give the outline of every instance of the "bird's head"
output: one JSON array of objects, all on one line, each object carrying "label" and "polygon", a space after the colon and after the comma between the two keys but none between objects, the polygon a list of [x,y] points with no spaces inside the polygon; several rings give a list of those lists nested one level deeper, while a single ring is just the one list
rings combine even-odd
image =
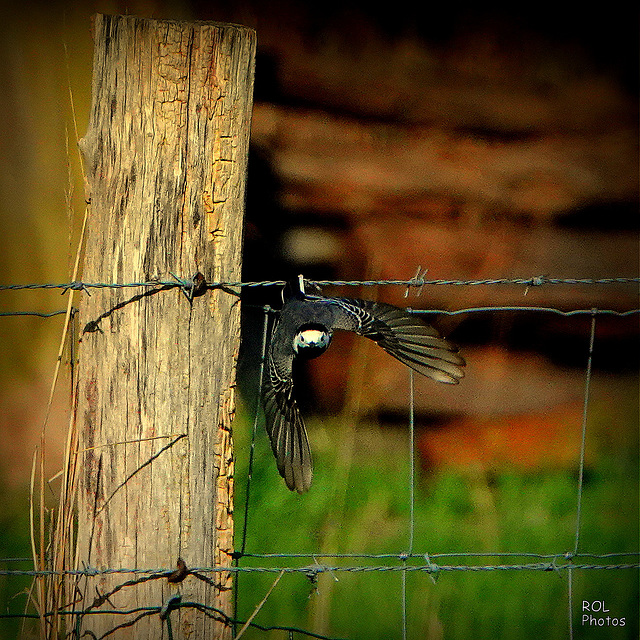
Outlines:
[{"label": "bird's head", "polygon": [[300,327],[294,337],[293,346],[296,355],[308,358],[313,358],[319,356],[327,349],[331,341],[331,333],[325,326],[315,323],[309,323]]}]

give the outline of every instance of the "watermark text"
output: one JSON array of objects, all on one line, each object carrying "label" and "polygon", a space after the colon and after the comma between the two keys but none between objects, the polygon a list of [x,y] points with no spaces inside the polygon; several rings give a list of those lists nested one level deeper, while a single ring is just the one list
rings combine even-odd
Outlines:
[{"label": "watermark text", "polygon": [[618,617],[610,615],[610,610],[607,606],[604,600],[594,600],[592,601],[582,600],[582,626],[612,627],[624,627],[626,623],[625,617]]}]

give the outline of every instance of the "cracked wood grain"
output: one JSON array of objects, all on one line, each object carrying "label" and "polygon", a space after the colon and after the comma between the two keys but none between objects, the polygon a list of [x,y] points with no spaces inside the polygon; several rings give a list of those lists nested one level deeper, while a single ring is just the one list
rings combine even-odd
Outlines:
[{"label": "cracked wood grain", "polygon": [[[78,375],[79,460],[82,479],[78,503],[78,566],[125,568],[172,568],[179,557],[192,567],[230,564],[233,550],[233,467],[231,425],[234,413],[235,372],[239,334],[239,306],[233,296],[215,289],[189,302],[177,287],[118,306],[130,293],[104,288],[83,298],[80,323],[101,317],[100,331],[84,333],[80,347]],[[238,25],[147,20],[133,17],[95,15],[95,41],[92,106],[89,128],[80,144],[85,160],[87,196],[91,203],[83,278],[110,283],[171,277],[170,272],[187,278],[200,271],[208,281],[240,280],[244,193],[252,100],[255,32]],[[164,580],[141,581],[128,589],[116,589],[126,578],[111,574],[83,578],[78,585],[88,608],[99,593],[114,593],[110,600],[119,609],[161,605],[177,592],[231,614],[231,575],[220,573],[216,585],[188,576],[177,585]],[[229,638],[231,629],[193,609],[176,609],[171,615],[174,638]],[[160,638],[166,631],[157,616],[147,616],[114,632],[113,638]],[[99,636],[123,623],[122,616],[86,615],[80,627]]]}]

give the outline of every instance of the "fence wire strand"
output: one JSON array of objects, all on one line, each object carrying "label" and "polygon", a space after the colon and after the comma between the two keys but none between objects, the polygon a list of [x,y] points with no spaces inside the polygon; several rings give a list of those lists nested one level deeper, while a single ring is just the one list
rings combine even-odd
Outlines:
[{"label": "fence wire strand", "polygon": [[[603,285],[640,283],[640,277],[588,278],[556,278],[544,276],[534,276],[525,278],[465,279],[438,279],[414,278],[406,280],[307,280],[310,284],[320,286],[397,286],[421,288],[425,286],[475,286],[498,285],[517,285],[527,287],[539,287],[545,285]],[[191,285],[194,278],[174,276],[173,280],[157,279],[119,283],[73,281],[65,283],[46,283],[0,284],[0,290],[21,290],[54,289],[87,291],[92,288],[108,288],[119,289],[124,288],[157,287],[176,288]],[[219,281],[207,283],[206,289],[281,286],[287,283],[283,280],[266,280],[264,281]]]}]

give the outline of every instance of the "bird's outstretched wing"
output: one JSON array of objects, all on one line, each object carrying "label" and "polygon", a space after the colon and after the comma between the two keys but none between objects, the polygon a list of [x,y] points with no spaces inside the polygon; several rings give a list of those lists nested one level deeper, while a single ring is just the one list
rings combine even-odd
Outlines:
[{"label": "bird's outstretched wing", "polygon": [[353,331],[374,341],[391,355],[419,373],[443,383],[456,384],[464,377],[465,360],[457,353],[457,348],[440,336],[436,330],[418,317],[392,305],[364,300],[345,298],[328,299],[340,309],[334,320],[334,327]]},{"label": "bird's outstretched wing", "polygon": [[283,316],[274,330],[267,359],[267,370],[262,391],[267,430],[279,472],[289,489],[302,493],[310,489],[313,473],[311,452],[305,426],[295,398],[292,373],[294,357],[293,338],[300,324],[308,321],[319,322],[328,328],[349,330],[372,340],[391,355],[419,373],[441,382],[455,384],[464,376],[465,361],[457,352],[457,348],[440,336],[436,330],[416,316],[394,306],[363,300],[344,298],[328,298],[308,294],[303,301],[287,307],[287,321],[283,322]]},{"label": "bird's outstretched wing", "polygon": [[299,493],[306,492],[311,486],[313,471],[311,451],[305,426],[295,398],[292,374],[293,357],[284,360],[280,359],[277,364],[270,350],[267,365],[267,372],[262,391],[267,430],[280,474],[284,479],[288,488]]}]

